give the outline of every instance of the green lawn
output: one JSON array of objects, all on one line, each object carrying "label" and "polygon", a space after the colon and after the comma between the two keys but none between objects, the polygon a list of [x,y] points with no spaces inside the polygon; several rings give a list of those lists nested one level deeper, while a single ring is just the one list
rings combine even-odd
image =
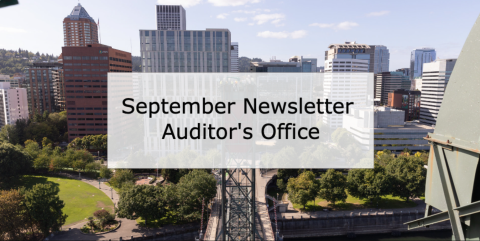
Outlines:
[{"label": "green lawn", "polygon": [[38,183],[54,183],[54,185],[59,185],[60,190],[59,195],[60,199],[64,201],[65,205],[63,212],[68,215],[65,225],[80,221],[93,215],[94,212],[103,208],[113,213],[113,202],[107,195],[97,188],[91,185],[78,180],[66,178],[58,177],[34,176],[24,176],[21,180],[21,185],[29,188]]},{"label": "green lawn", "polygon": [[[377,208],[377,202],[369,203],[366,199],[364,200],[356,198],[350,195],[349,194],[345,203],[337,202],[335,207],[330,203],[323,199],[317,198],[314,207],[314,201],[309,201],[305,206],[305,211],[309,211],[320,210],[324,208],[333,208],[333,210],[352,210],[362,208]],[[407,202],[403,199],[389,195],[382,197],[378,204],[378,208],[386,209],[389,208],[406,208],[415,207],[416,203],[412,201]],[[299,204],[293,204],[294,209],[302,209],[303,211],[303,206]]]}]

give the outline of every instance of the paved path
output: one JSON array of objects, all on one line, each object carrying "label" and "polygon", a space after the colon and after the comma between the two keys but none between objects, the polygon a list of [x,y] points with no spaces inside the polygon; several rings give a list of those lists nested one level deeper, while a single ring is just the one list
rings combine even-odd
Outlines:
[{"label": "paved path", "polygon": [[[82,234],[80,230],[84,225],[86,221],[79,222],[69,225],[62,227],[63,231],[49,238],[49,240],[107,240],[111,239],[114,240],[118,240],[121,236],[124,240],[127,239],[131,239],[131,237],[141,237],[142,235],[146,235],[153,234],[159,232],[164,229],[168,229],[170,227],[158,228],[154,229],[141,227],[137,224],[135,220],[131,220],[123,218],[117,218],[115,219],[121,221],[121,227],[114,231],[104,234],[97,235],[93,234]],[[113,196],[112,200],[116,208],[119,200],[119,196],[116,191],[112,189],[104,183],[102,181],[100,185],[100,190],[104,192],[109,198]],[[99,187],[98,180],[83,178],[80,180],[97,188]]]},{"label": "paved path", "polygon": [[265,196],[266,190],[266,185],[269,180],[277,173],[277,170],[272,170],[262,175],[260,169],[256,168],[256,185],[255,191],[257,206],[257,211],[260,217],[263,227],[262,231],[263,233],[264,240],[274,240],[274,236],[269,214],[266,204]]}]

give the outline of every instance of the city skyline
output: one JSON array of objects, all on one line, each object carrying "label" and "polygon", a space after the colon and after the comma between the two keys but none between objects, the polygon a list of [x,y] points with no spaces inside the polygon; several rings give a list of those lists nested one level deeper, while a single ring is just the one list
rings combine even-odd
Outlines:
[{"label": "city skyline", "polygon": [[[275,2],[268,0],[244,0],[240,1],[218,0],[176,0],[144,1],[133,4],[116,4],[112,1],[96,2],[85,0],[80,2],[94,20],[100,20],[100,34],[102,43],[129,52],[136,56],[140,56],[139,29],[156,29],[156,4],[181,4],[186,8],[187,30],[201,30],[207,28],[228,28],[232,34],[232,42],[238,42],[243,47],[238,56],[259,57],[267,61],[273,56],[286,62],[290,56],[298,55],[307,58],[318,58],[320,67],[329,44],[340,43],[347,41],[356,41],[361,44],[376,45],[385,45],[390,51],[390,71],[400,68],[409,67],[410,54],[413,49],[426,47],[435,48],[439,59],[457,58],[471,26],[459,23],[474,22],[478,13],[475,6],[480,7],[480,3],[471,1],[469,9],[458,5],[434,4],[415,2],[415,8],[410,4],[406,3],[402,5],[373,1],[369,4],[352,2],[345,9],[330,2],[311,1],[289,2]],[[65,18],[80,1],[21,1],[19,5],[1,9],[0,22],[9,24],[0,24],[0,34],[7,37],[3,39],[0,48],[11,49],[19,48],[59,55],[63,44],[63,30],[59,20]],[[49,34],[41,34],[41,29],[49,25]],[[28,14],[29,18],[19,18],[19,13]],[[34,17],[39,21],[28,21]],[[56,6],[54,11],[47,7]]]}]

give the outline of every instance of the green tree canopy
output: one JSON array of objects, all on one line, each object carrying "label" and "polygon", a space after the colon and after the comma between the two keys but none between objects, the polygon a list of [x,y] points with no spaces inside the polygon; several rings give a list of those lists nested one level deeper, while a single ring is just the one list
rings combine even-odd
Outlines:
[{"label": "green tree canopy", "polygon": [[216,193],[216,181],[212,174],[209,174],[204,171],[195,169],[190,172],[181,178],[177,186],[177,192],[179,205],[178,208],[178,212],[182,220],[196,220],[201,217],[202,203],[202,199],[204,198],[206,202],[210,200],[215,197]]},{"label": "green tree canopy", "polygon": [[25,198],[24,203],[29,215],[36,223],[38,228],[44,235],[46,237],[50,231],[58,231],[65,222],[67,215],[63,213],[62,209],[64,208],[65,204],[58,196],[59,190],[58,186],[49,183],[47,184],[37,184],[32,187],[32,189],[27,190],[23,190]]},{"label": "green tree canopy", "polygon": [[29,155],[18,147],[13,145],[9,143],[2,142],[0,145],[0,186],[10,183],[21,175],[25,174],[29,171],[32,166],[32,159],[30,155]]},{"label": "green tree canopy", "polygon": [[347,177],[348,185],[348,190],[349,194],[357,198],[362,199],[369,199],[371,200],[376,199],[384,195],[389,195],[391,188],[391,180],[389,176],[385,173],[385,168],[376,162],[375,161],[373,169],[354,169],[350,170]]},{"label": "green tree canopy", "polygon": [[391,176],[392,180],[392,195],[403,198],[408,201],[410,197],[419,197],[425,194],[425,190],[426,170],[421,159],[413,156],[399,156],[388,163],[386,170],[387,174]]},{"label": "green tree canopy", "polygon": [[165,215],[165,208],[163,204],[162,194],[161,196],[162,188],[154,186],[146,185],[136,185],[129,188],[121,193],[119,202],[116,210],[118,217],[123,218],[134,219],[140,217],[144,219],[146,224],[151,220],[159,219]]},{"label": "green tree canopy", "polygon": [[319,197],[323,198],[334,205],[338,201],[344,202],[347,198],[347,194],[345,190],[347,187],[347,178],[340,172],[333,169],[329,169],[325,174],[323,174],[320,180],[320,184]]},{"label": "green tree canopy", "polygon": [[132,171],[127,169],[116,169],[115,172],[114,176],[111,178],[109,182],[113,187],[120,188],[127,183],[134,183],[135,179],[134,175]]},{"label": "green tree canopy", "polygon": [[303,205],[304,209],[306,204],[309,200],[314,200],[318,194],[320,186],[320,182],[316,179],[314,173],[310,171],[306,171],[302,173],[296,178],[290,178],[287,185],[288,197],[291,202]]}]

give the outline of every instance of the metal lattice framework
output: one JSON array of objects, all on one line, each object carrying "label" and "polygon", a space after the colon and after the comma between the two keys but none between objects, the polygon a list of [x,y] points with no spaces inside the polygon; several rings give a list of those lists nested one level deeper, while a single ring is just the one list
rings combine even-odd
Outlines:
[{"label": "metal lattice framework", "polygon": [[254,240],[258,239],[262,240],[256,229],[255,218],[256,213],[255,202],[255,169],[250,169],[239,168],[235,169],[221,169],[222,181],[222,227],[221,234],[217,239],[228,241]]},{"label": "metal lattice framework", "polygon": [[[406,223],[409,229],[424,227],[444,221],[450,221],[454,240],[480,240],[480,127],[479,123],[480,117],[480,86],[478,78],[480,74],[480,58],[478,54],[480,47],[478,43],[480,39],[480,16],[472,29],[466,41],[449,80],[438,116],[437,123],[434,133],[430,133],[425,139],[430,142],[430,154],[428,162],[428,170],[426,183],[426,210],[424,218]],[[432,214],[432,207],[439,209],[440,213]]]}]

